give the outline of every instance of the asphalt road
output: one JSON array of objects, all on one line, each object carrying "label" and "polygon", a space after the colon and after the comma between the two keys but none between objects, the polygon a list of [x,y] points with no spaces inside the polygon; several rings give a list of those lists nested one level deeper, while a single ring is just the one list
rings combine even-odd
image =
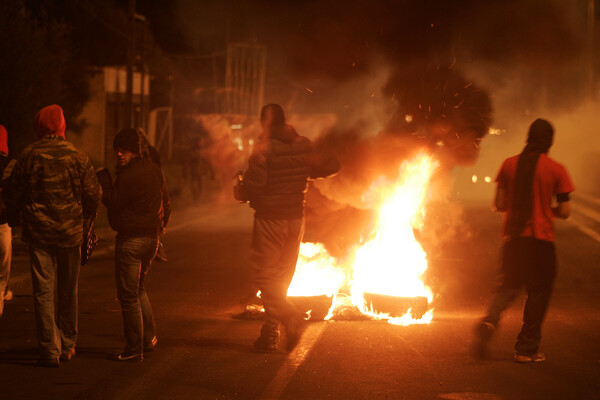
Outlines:
[{"label": "asphalt road", "polygon": [[[89,265],[82,269],[80,284],[80,330],[76,358],[57,369],[36,368],[35,328],[26,254],[17,251],[11,284],[16,296],[6,305],[4,317],[0,318],[0,399],[438,399],[600,399],[600,236],[592,237],[600,224],[588,215],[575,215],[574,223],[557,222],[557,246],[560,265],[555,294],[544,328],[543,350],[548,357],[545,363],[523,365],[512,362],[512,347],[520,325],[522,298],[507,311],[493,345],[492,360],[483,362],[471,359],[469,351],[473,338],[473,327],[490,298],[498,255],[500,219],[483,204],[463,204],[463,226],[452,244],[430,261],[429,279],[437,294],[433,321],[430,325],[394,326],[381,321],[335,321],[310,323],[302,341],[292,353],[258,354],[251,349],[262,322],[233,318],[243,310],[245,298],[252,293],[245,261],[250,242],[252,215],[248,207],[235,204],[220,208],[204,207],[176,212],[164,241],[170,261],[153,265],[147,284],[158,327],[158,348],[141,363],[120,363],[108,360],[107,355],[123,348],[121,317],[115,291],[110,232],[102,231],[102,242]],[[592,200],[584,209],[595,209]]]}]

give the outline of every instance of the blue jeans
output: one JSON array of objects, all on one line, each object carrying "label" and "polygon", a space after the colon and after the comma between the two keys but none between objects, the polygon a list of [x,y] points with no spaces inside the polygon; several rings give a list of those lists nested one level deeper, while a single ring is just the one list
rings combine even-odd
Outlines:
[{"label": "blue jeans", "polygon": [[4,298],[7,289],[11,266],[12,244],[12,233],[11,229],[7,223],[0,224],[0,316],[3,314]]},{"label": "blue jeans", "polygon": [[[44,358],[55,358],[71,351],[74,347],[77,339],[78,301],[78,281],[81,261],[80,246],[64,248],[58,247],[44,247],[31,244],[30,249],[30,259],[38,344],[40,351],[40,356]],[[57,294],[57,310],[55,319],[55,286]]]},{"label": "blue jeans", "polygon": [[115,251],[115,272],[117,292],[122,310],[124,334],[126,342],[125,352],[139,354],[143,353],[144,343],[149,344],[155,336],[156,332],[152,309],[144,285],[144,281],[152,261],[156,255],[158,244],[158,237],[117,237]]}]

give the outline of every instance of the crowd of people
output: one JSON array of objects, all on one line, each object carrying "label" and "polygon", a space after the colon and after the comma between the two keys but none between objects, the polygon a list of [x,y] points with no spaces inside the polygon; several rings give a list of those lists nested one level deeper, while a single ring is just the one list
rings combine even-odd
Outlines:
[{"label": "crowd of people", "polygon": [[[66,123],[61,106],[51,105],[41,109],[34,117],[34,127],[38,140],[26,147],[8,168],[7,130],[0,126],[0,165],[2,169],[0,227],[0,317],[4,303],[12,294],[7,285],[10,272],[12,227],[21,226],[23,240],[29,244],[30,261],[40,367],[57,367],[75,357],[78,331],[78,283],[82,254],[89,254],[89,242],[84,239],[101,203],[106,207],[110,226],[117,232],[115,246],[115,275],[117,295],[121,306],[125,343],[124,350],[110,356],[114,361],[142,361],[145,352],[153,351],[157,344],[156,325],[145,285],[148,272],[159,248],[160,238],[170,220],[171,208],[168,191],[158,155],[146,139],[141,129],[126,128],[116,134],[113,145],[117,160],[115,179],[105,168],[95,169],[87,156],[65,138]],[[260,118],[262,133],[255,145],[246,170],[234,186],[234,197],[255,210],[250,262],[255,288],[260,290],[265,310],[265,320],[254,346],[257,351],[272,352],[278,349],[280,324],[285,330],[287,352],[295,348],[303,333],[306,316],[287,301],[286,294],[293,276],[304,231],[305,194],[310,180],[331,177],[340,171],[340,163],[333,155],[317,150],[309,139],[300,135],[286,121],[283,108],[275,103],[263,107]],[[574,188],[564,167],[547,156],[553,141],[554,130],[548,121],[537,119],[530,127],[526,146],[522,153],[505,160],[497,178],[496,210],[505,213],[504,244],[502,252],[502,283],[484,318],[477,324],[475,348],[477,357],[486,357],[490,341],[502,314],[523,286],[527,292],[522,329],[515,346],[515,362],[539,362],[546,358],[538,350],[541,339],[541,328],[551,295],[556,268],[554,247],[553,218],[566,218],[569,214],[569,194]]]}]

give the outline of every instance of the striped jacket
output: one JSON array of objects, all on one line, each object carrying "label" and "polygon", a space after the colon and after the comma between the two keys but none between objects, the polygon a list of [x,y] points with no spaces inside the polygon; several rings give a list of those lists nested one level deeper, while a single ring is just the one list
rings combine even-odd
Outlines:
[{"label": "striped jacket", "polygon": [[23,239],[31,244],[44,246],[71,247],[81,245],[83,232],[83,219],[95,215],[101,196],[101,189],[94,169],[88,157],[60,136],[50,135],[43,137],[24,149],[17,161],[9,179],[3,183],[2,197],[7,210],[10,226],[17,225],[22,219],[23,229]]},{"label": "striped jacket", "polygon": [[256,211],[255,216],[260,218],[271,219],[289,219],[300,218],[304,216],[305,194],[308,188],[308,180],[331,176],[339,171],[340,165],[336,158],[316,153],[312,143],[308,138],[298,135],[292,126],[285,125],[268,138],[260,138],[249,160],[248,168],[244,174],[240,200],[250,202],[250,206]]}]

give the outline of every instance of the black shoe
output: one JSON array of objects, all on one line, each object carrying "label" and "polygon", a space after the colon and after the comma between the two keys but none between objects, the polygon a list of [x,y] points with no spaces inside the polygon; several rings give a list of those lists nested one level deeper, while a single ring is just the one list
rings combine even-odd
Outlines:
[{"label": "black shoe", "polygon": [[286,350],[289,352],[295,348],[299,341],[306,328],[307,321],[304,319],[304,315],[300,314],[290,318],[284,325],[286,330],[286,335],[287,339],[286,346]]},{"label": "black shoe", "polygon": [[60,361],[62,362],[66,362],[71,361],[71,360],[75,355],[75,348],[73,348],[67,352],[62,353],[60,357]]},{"label": "black shoe", "polygon": [[254,349],[257,351],[267,353],[271,353],[277,350],[279,334],[279,332],[277,329],[273,329],[263,326],[261,330],[261,334],[258,339],[254,343]]},{"label": "black shoe", "polygon": [[136,361],[141,362],[143,359],[143,355],[140,353],[136,353],[123,352],[119,353],[111,354],[110,359],[114,361]]},{"label": "black shoe", "polygon": [[484,321],[477,325],[476,330],[476,338],[473,347],[472,351],[473,355],[476,359],[483,360],[487,360],[490,358],[489,351],[489,343],[492,337],[495,330],[495,326],[489,322]]},{"label": "black shoe", "polygon": [[59,359],[56,357],[43,357],[38,360],[37,365],[41,367],[52,368],[58,368],[60,365]]},{"label": "black shoe", "polygon": [[155,348],[157,344],[157,340],[158,341],[156,336],[154,336],[151,340],[151,341],[145,344],[144,343],[143,350],[144,348],[144,353],[148,352],[152,352]]}]

